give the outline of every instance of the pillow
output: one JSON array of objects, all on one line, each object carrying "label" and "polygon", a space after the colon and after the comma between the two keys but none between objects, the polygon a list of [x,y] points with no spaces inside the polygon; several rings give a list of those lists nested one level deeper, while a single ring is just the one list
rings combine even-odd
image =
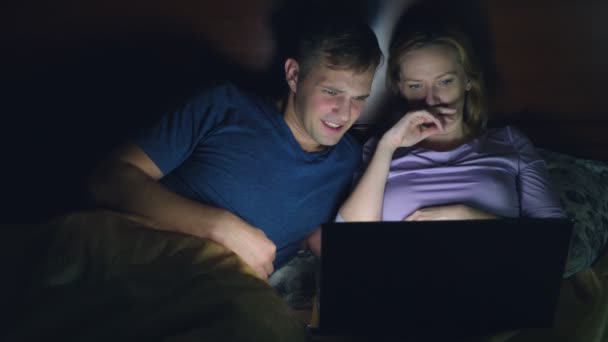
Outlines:
[{"label": "pillow", "polygon": [[310,250],[300,250],[296,256],[278,269],[270,276],[268,280],[270,284],[283,298],[291,308],[296,310],[311,309],[316,290],[317,273],[320,266],[320,259],[313,254]]},{"label": "pillow", "polygon": [[603,251],[608,239],[608,164],[598,161],[579,158],[564,154],[543,149],[539,149],[540,156],[545,159],[549,175],[553,183],[555,191],[559,195],[561,203],[567,213],[574,221],[574,231],[571,243],[569,257],[564,276],[567,277],[592,265]]}]

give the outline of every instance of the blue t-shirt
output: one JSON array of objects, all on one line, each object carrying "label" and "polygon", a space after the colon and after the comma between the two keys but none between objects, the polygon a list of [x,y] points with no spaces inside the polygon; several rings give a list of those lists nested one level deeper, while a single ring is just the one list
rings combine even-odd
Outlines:
[{"label": "blue t-shirt", "polygon": [[244,93],[233,85],[227,83],[207,90],[177,110],[164,116],[157,125],[143,132],[135,139],[135,143],[151,158],[165,175],[160,181],[171,190],[188,198],[230,211],[254,226],[260,228],[277,247],[275,267],[284,262],[297,251],[300,242],[319,225],[332,220],[351,183],[353,173],[360,165],[361,145],[348,134],[336,145],[321,152],[307,153],[299,145],[281,114],[274,105],[257,97]]}]

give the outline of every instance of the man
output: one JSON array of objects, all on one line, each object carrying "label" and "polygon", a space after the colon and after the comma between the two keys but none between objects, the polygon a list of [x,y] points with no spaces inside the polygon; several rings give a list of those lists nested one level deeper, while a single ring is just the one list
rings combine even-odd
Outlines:
[{"label": "man", "polygon": [[236,253],[264,279],[279,265],[295,254],[301,242],[323,223],[332,219],[340,202],[350,185],[352,172],[357,168],[360,157],[360,147],[354,139],[344,135],[359,116],[370,92],[373,76],[382,56],[374,33],[365,23],[346,17],[327,16],[327,20],[319,19],[301,28],[302,34],[293,53],[284,62],[284,71],[289,93],[279,107],[247,93],[228,83],[208,89],[174,112],[166,114],[157,125],[141,134],[101,165],[91,177],[91,190],[95,199],[102,205],[150,218],[165,229],[214,240]]}]

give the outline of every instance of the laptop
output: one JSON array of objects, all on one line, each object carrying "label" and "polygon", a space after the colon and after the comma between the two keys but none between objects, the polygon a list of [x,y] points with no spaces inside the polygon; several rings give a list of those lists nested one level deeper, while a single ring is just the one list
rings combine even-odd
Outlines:
[{"label": "laptop", "polygon": [[329,223],[323,226],[322,241],[323,248],[319,289],[317,334],[349,336],[396,336],[408,339],[452,341],[528,328],[550,328],[553,323],[574,223],[569,219],[508,218],[499,220]]}]

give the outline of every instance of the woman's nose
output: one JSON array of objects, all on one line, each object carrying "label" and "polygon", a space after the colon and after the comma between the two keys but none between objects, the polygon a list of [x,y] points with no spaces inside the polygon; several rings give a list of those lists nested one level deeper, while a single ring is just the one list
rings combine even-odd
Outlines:
[{"label": "woman's nose", "polygon": [[440,101],[437,97],[435,92],[432,88],[428,88],[425,99],[425,101],[428,106],[432,106],[436,105],[440,103]]}]

